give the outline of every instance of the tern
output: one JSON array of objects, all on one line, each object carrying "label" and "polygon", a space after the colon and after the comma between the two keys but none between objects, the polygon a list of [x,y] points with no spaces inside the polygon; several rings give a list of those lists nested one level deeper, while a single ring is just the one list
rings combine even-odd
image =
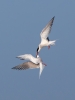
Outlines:
[{"label": "tern", "polygon": [[36,57],[38,55],[40,51],[43,47],[48,46],[49,49],[50,47],[50,45],[55,45],[56,40],[50,41],[49,38],[49,34],[51,31],[51,30],[53,23],[55,17],[53,17],[45,27],[41,32],[40,35],[41,39],[41,43],[39,45],[37,49],[37,53]]},{"label": "tern", "polygon": [[41,58],[40,58],[38,54],[36,59],[35,57],[34,57],[30,54],[25,54],[23,55],[17,56],[17,58],[20,58],[22,60],[31,60],[26,62],[25,62],[12,68],[12,69],[16,69],[20,70],[29,69],[40,68],[39,77],[39,79],[43,70],[46,65],[46,64],[43,63]]}]

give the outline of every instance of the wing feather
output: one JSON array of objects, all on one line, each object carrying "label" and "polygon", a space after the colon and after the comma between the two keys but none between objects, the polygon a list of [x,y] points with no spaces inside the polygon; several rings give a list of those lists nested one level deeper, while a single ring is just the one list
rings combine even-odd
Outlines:
[{"label": "wing feather", "polygon": [[53,24],[54,18],[56,17],[53,17],[50,21],[42,31],[40,34],[41,38],[42,40],[42,38],[46,39],[48,36],[51,30],[51,28]]},{"label": "wing feather", "polygon": [[36,64],[38,64],[40,62],[41,58],[37,56],[37,58],[34,57],[30,54],[26,54],[22,55],[15,57],[18,58],[22,60],[28,60]]},{"label": "wing feather", "polygon": [[25,54],[23,55],[18,56],[15,58],[18,58],[22,60],[31,60],[31,57],[34,57],[30,54]]},{"label": "wing feather", "polygon": [[40,80],[40,77],[45,65],[44,66],[41,62],[40,64],[40,68],[39,77]]},{"label": "wing feather", "polygon": [[29,61],[30,62],[25,62],[22,64],[16,66],[11,69],[22,70],[31,69],[35,68],[39,68],[39,64],[35,64]]}]

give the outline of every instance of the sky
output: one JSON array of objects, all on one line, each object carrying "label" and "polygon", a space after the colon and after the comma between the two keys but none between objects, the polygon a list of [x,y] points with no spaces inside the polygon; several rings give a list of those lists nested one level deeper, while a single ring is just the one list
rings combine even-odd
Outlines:
[{"label": "sky", "polygon": [[[0,0],[0,100],[75,100],[75,0],[36,0],[38,1],[32,0]],[[47,47],[43,48],[40,52],[40,56],[42,59],[47,65],[44,69],[40,78],[39,80],[39,69],[29,70],[17,71],[19,70],[12,70],[11,68],[24,62],[26,62],[16,58],[16,56],[18,56],[24,54],[32,54],[34,57],[36,54],[36,50],[40,41],[40,33],[42,30],[50,20],[50,19],[55,16],[55,18],[50,35],[49,36],[50,40],[57,40],[55,46],[51,46],[50,50],[49,51]]]}]

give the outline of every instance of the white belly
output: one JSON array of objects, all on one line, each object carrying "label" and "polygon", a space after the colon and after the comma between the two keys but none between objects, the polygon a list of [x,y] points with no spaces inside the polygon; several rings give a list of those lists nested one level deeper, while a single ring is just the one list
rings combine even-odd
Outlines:
[{"label": "white belly", "polygon": [[41,45],[41,48],[45,46],[48,46],[49,42],[47,40],[43,39],[41,42],[40,47]]}]

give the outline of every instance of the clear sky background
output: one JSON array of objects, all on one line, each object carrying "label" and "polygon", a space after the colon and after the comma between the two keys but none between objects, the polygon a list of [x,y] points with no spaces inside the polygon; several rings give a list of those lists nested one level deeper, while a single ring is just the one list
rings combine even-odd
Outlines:
[{"label": "clear sky background", "polygon": [[[25,0],[0,0],[0,100],[75,100],[75,0]],[[46,47],[41,50],[40,55],[40,56],[47,65],[44,69],[40,79],[39,81],[39,69],[29,70],[19,71],[10,69],[13,67],[24,62],[16,58],[15,57],[19,55],[29,53],[33,55],[34,57],[36,54],[36,50],[40,41],[40,33],[41,31],[53,16],[55,16],[55,19],[52,28],[50,36],[49,36],[51,41],[52,40],[58,39],[55,46],[51,46],[50,50]]]}]

